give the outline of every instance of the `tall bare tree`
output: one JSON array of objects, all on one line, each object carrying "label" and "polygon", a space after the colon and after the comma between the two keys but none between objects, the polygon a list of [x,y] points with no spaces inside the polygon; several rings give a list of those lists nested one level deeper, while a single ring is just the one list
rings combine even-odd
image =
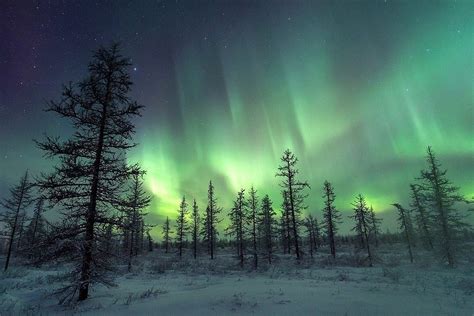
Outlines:
[{"label": "tall bare tree", "polygon": [[307,207],[304,204],[304,199],[308,196],[304,193],[304,189],[309,187],[308,182],[298,180],[297,176],[299,171],[296,167],[298,160],[294,154],[288,149],[287,149],[281,158],[281,164],[278,168],[276,176],[282,178],[280,185],[283,190],[283,197],[287,196],[289,204],[289,211],[291,218],[292,229],[296,258],[300,260],[299,231],[301,211]]},{"label": "tall bare tree", "polygon": [[74,242],[80,242],[81,255],[76,257],[80,262],[78,269],[70,273],[73,280],[70,293],[72,298],[78,291],[78,300],[84,300],[88,297],[90,284],[97,281],[110,285],[105,276],[108,257],[102,256],[98,242],[103,236],[103,224],[114,223],[117,216],[113,214],[120,202],[124,184],[134,168],[126,164],[126,151],[135,146],[131,141],[134,130],[133,118],[139,116],[142,107],[128,97],[132,84],[127,70],[130,65],[130,59],[122,56],[118,45],[114,43],[111,47],[97,49],[88,68],[89,72],[86,78],[77,84],[70,83],[63,88],[60,102],[53,101],[49,103],[48,111],[56,113],[60,117],[71,121],[74,132],[67,140],[49,137],[37,143],[47,156],[58,161],[52,173],[42,176],[38,184],[42,192],[52,205],[61,206],[66,217],[72,220],[70,235],[78,235]]}]

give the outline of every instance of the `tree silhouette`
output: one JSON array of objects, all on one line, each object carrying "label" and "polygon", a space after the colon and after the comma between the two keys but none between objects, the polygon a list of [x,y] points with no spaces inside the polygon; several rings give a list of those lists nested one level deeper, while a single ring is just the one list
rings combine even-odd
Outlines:
[{"label": "tree silhouette", "polygon": [[207,245],[208,251],[211,259],[214,259],[215,246],[218,232],[217,231],[217,224],[221,221],[218,217],[221,211],[221,208],[217,206],[217,199],[214,192],[214,186],[210,180],[208,190],[208,204],[206,210],[204,221],[203,229],[202,233],[204,241]]},{"label": "tree silhouette", "polygon": [[407,245],[410,258],[410,262],[413,263],[413,254],[412,250],[413,244],[413,233],[411,217],[409,211],[403,208],[400,204],[396,203],[392,205],[397,208],[399,214],[398,219],[399,225],[400,223],[400,228],[402,231]]},{"label": "tree silhouette", "polygon": [[88,297],[90,284],[95,281],[110,284],[103,276],[107,258],[101,256],[97,241],[104,236],[103,228],[106,223],[115,223],[116,216],[111,215],[120,203],[123,185],[134,168],[125,164],[125,152],[136,145],[130,142],[135,129],[131,118],[138,116],[142,107],[128,97],[132,84],[127,69],[130,64],[129,59],[122,56],[118,45],[114,43],[111,47],[97,49],[88,68],[89,72],[87,78],[78,83],[64,86],[60,102],[50,101],[48,110],[72,122],[74,133],[68,140],[63,141],[58,138],[46,137],[46,140],[37,143],[47,157],[56,158],[57,163],[53,172],[48,175],[43,175],[39,182],[39,188],[52,205],[61,205],[65,216],[75,220],[76,225],[71,225],[72,230],[80,236],[81,244],[77,246],[82,252],[79,269],[70,274],[73,278],[71,297],[79,291],[78,299],[83,300]]},{"label": "tree silhouette", "polygon": [[170,221],[168,215],[162,227],[163,243],[164,243],[165,253],[168,253],[169,251],[170,244],[171,238],[171,234],[172,232],[170,228]]},{"label": "tree silhouette", "polygon": [[310,214],[305,218],[305,225],[308,237],[308,241],[310,248],[310,254],[311,258],[313,258],[313,254],[317,249],[319,234],[319,229],[317,220]]},{"label": "tree silhouette", "polygon": [[424,204],[424,199],[421,188],[417,185],[412,184],[410,185],[411,193],[411,198],[412,200],[410,205],[416,213],[416,220],[419,233],[424,245],[429,249],[432,250],[434,249],[433,243],[433,239],[431,231],[431,224],[430,217],[429,213]]},{"label": "tree silhouette", "polygon": [[248,217],[250,225],[250,234],[251,238],[254,267],[256,270],[258,266],[258,259],[257,238],[258,240],[257,233],[257,227],[258,199],[256,194],[257,192],[252,185],[249,194],[248,198],[247,205],[249,211],[248,213]]},{"label": "tree silhouette", "polygon": [[188,218],[187,220],[188,212],[188,204],[186,201],[185,197],[183,196],[178,212],[178,217],[176,223],[176,244],[178,248],[178,252],[180,259],[182,256],[182,252],[184,245],[186,235],[189,231]]},{"label": "tree silhouette", "polygon": [[275,212],[272,207],[272,202],[268,195],[265,195],[262,200],[260,212],[258,215],[259,230],[261,233],[261,238],[263,238],[263,243],[266,256],[270,265],[272,263],[273,251],[274,247],[275,229],[276,222],[274,216],[275,216]]},{"label": "tree silhouette", "polygon": [[352,217],[355,221],[355,225],[351,230],[355,231],[360,242],[361,247],[366,247],[369,263],[369,265],[372,266],[372,255],[370,247],[369,239],[370,229],[370,213],[365,200],[363,196],[360,194],[356,197],[356,201],[352,203],[354,213]]},{"label": "tree silhouette", "polygon": [[369,211],[370,232],[371,236],[373,236],[373,241],[375,242],[375,246],[377,247],[379,242],[380,228],[380,224],[382,220],[382,219],[376,217],[375,211],[374,210],[372,206],[370,206]]},{"label": "tree silhouette", "polygon": [[291,216],[291,220],[293,236],[293,240],[295,248],[296,258],[300,260],[299,237],[298,233],[300,224],[300,216],[301,210],[305,209],[304,199],[308,196],[302,192],[306,187],[310,188],[307,182],[298,180],[297,177],[299,171],[296,167],[298,160],[294,154],[288,149],[287,149],[281,158],[281,164],[278,168],[277,176],[282,178],[280,185],[283,190],[283,197],[287,197],[288,201],[289,215]]},{"label": "tree silhouette", "polygon": [[198,206],[195,199],[193,200],[192,213],[192,224],[191,222],[192,228],[192,232],[193,252],[193,256],[195,260],[197,257],[198,243],[199,223],[200,222],[199,211]]},{"label": "tree silhouette", "polygon": [[143,218],[146,214],[143,212],[149,205],[151,201],[151,197],[144,191],[142,178],[145,173],[137,168],[131,175],[131,181],[128,195],[123,204],[122,210],[126,217],[126,221],[124,223],[124,230],[127,230],[128,240],[128,271],[131,271],[132,260],[133,256],[137,255],[140,244],[141,238],[143,235]]},{"label": "tree silhouette", "polygon": [[14,240],[17,230],[21,220],[25,215],[25,210],[33,201],[31,194],[32,185],[28,179],[28,172],[25,172],[21,179],[19,184],[10,189],[10,197],[1,201],[1,205],[5,208],[5,212],[1,216],[1,221],[5,223],[9,236],[5,265],[4,266],[4,272],[8,269],[12,252]]},{"label": "tree silhouette", "polygon": [[454,266],[456,259],[456,254],[459,240],[462,235],[463,229],[469,226],[463,220],[465,217],[454,207],[456,203],[462,202],[469,203],[466,199],[459,194],[459,188],[455,186],[447,179],[446,175],[447,171],[441,169],[441,165],[438,161],[430,146],[428,147],[426,159],[428,164],[427,169],[421,171],[422,188],[427,202],[430,203],[433,210],[433,223],[436,223],[435,230],[439,240],[439,252],[444,260],[445,259],[450,267]]},{"label": "tree silhouette", "polygon": [[244,252],[247,234],[246,233],[246,202],[244,196],[244,189],[241,189],[237,194],[236,200],[234,201],[234,205],[229,215],[230,219],[230,224],[227,229],[228,234],[235,237],[235,242],[237,246],[240,266],[243,267],[244,263]]},{"label": "tree silhouette", "polygon": [[337,225],[341,223],[341,215],[334,205],[336,195],[335,194],[332,185],[327,181],[324,182],[323,193],[324,204],[323,213],[323,225],[329,244],[332,257],[335,258],[336,254],[335,238],[338,229]]}]

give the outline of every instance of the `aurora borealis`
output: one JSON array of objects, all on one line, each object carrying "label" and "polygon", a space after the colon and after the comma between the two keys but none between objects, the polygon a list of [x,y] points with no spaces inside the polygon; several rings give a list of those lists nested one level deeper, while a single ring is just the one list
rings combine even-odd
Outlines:
[{"label": "aurora borealis", "polygon": [[155,199],[150,210],[150,221],[159,224],[165,215],[174,216],[182,196],[196,199],[203,210],[208,180],[213,179],[220,205],[227,211],[237,190],[254,185],[261,196],[268,192],[277,207],[281,202],[276,171],[282,152],[289,147],[300,159],[300,176],[311,184],[307,209],[320,217],[322,185],[326,179],[333,183],[337,196],[336,206],[347,212],[355,195],[362,192],[378,212],[390,211],[394,202],[407,203],[409,184],[424,166],[425,148],[431,145],[448,171],[449,178],[469,197],[474,196],[473,38],[472,3],[465,1],[410,1],[331,2],[233,1],[170,1],[144,2],[121,1],[21,2],[8,1],[0,15],[2,26],[0,93],[0,194],[4,196],[8,188],[26,168],[38,172],[49,167],[31,140],[46,132],[53,134],[69,134],[68,126],[50,114],[42,112],[45,99],[59,98],[61,84],[84,76],[91,49],[115,40],[122,41],[124,54],[132,57],[133,97],[147,108],[137,123],[136,141],[140,144],[130,155],[130,161],[140,163],[147,172],[146,184]]}]

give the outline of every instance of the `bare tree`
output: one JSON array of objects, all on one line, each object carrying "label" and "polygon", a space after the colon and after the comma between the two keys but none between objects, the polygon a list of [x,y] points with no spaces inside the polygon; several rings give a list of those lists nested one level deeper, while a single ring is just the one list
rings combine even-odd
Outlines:
[{"label": "bare tree", "polygon": [[215,246],[218,233],[216,225],[221,221],[218,217],[221,211],[221,208],[217,206],[217,198],[215,197],[214,186],[210,180],[208,190],[208,204],[206,210],[204,221],[203,229],[202,233],[204,241],[207,245],[209,254],[212,260],[213,258],[214,260]]},{"label": "bare tree", "polygon": [[234,236],[238,251],[239,261],[241,268],[244,264],[244,253],[247,236],[246,229],[246,202],[244,196],[244,189],[242,189],[237,193],[237,197],[234,203],[234,205],[229,215],[230,219],[230,224],[227,228],[227,232],[229,236]]},{"label": "bare tree", "polygon": [[162,228],[163,241],[165,250],[165,254],[169,252],[170,243],[171,239],[171,234],[172,232],[170,228],[170,224],[169,217],[167,216]]},{"label": "bare tree", "polygon": [[290,213],[291,213],[289,200],[288,197],[287,191],[283,191],[282,195],[283,195],[282,209],[281,224],[282,238],[284,253],[291,254],[292,235],[291,222],[291,217]]},{"label": "bare tree", "polygon": [[323,215],[324,219],[323,221],[323,225],[329,244],[332,257],[335,258],[336,254],[336,248],[335,244],[337,229],[337,225],[341,223],[341,215],[334,205],[336,195],[332,186],[328,181],[325,181],[323,191],[324,206],[323,211]]},{"label": "bare tree", "polygon": [[304,189],[309,186],[307,182],[298,180],[297,177],[299,171],[296,167],[298,160],[294,154],[288,149],[287,149],[281,158],[281,164],[278,168],[277,176],[282,178],[282,182],[280,184],[283,190],[283,197],[287,196],[289,204],[288,206],[291,219],[293,238],[295,248],[296,258],[300,260],[299,238],[300,214],[302,210],[306,208],[304,205],[304,199],[308,196],[303,193]]},{"label": "bare tree", "polygon": [[73,298],[78,290],[78,300],[84,300],[88,297],[90,283],[97,281],[107,285],[111,282],[105,278],[109,257],[102,255],[98,242],[103,236],[104,224],[115,223],[117,216],[113,214],[120,202],[124,184],[134,168],[126,165],[125,152],[136,145],[130,142],[135,129],[131,118],[138,116],[142,107],[128,97],[132,85],[127,69],[130,65],[129,59],[121,56],[118,44],[114,44],[109,48],[101,48],[96,51],[93,59],[88,68],[89,74],[85,79],[77,84],[65,85],[60,102],[50,101],[48,110],[70,120],[74,129],[73,135],[67,140],[63,141],[58,138],[47,137],[45,141],[36,143],[44,151],[46,156],[56,158],[58,162],[53,172],[39,180],[39,188],[52,205],[60,205],[64,210],[63,214],[72,220],[71,229],[81,237],[74,242],[82,242],[77,247],[83,253],[74,259],[80,259],[80,266],[70,274],[73,280],[69,297]]},{"label": "bare tree", "polygon": [[370,213],[366,204],[365,198],[360,194],[356,198],[356,202],[352,203],[354,214],[351,218],[355,219],[355,225],[351,230],[355,231],[360,242],[361,247],[366,247],[369,263],[369,265],[372,266],[372,255],[370,247],[369,237],[370,231]]},{"label": "bare tree", "polygon": [[257,192],[252,185],[249,194],[248,198],[247,205],[249,211],[248,214],[248,218],[250,225],[250,231],[252,246],[254,268],[257,269],[258,265],[258,257],[257,238],[258,240],[257,231],[257,227],[258,221],[257,217],[258,211],[258,199],[256,194]]},{"label": "bare tree", "polygon": [[186,201],[185,197],[183,196],[178,212],[178,217],[176,223],[176,242],[178,249],[178,253],[180,258],[182,257],[182,253],[184,245],[186,235],[189,231],[188,216],[188,204]]},{"label": "bare tree", "polygon": [[133,257],[137,255],[140,247],[142,235],[143,235],[143,217],[146,215],[145,210],[150,204],[152,198],[144,191],[142,178],[145,173],[137,168],[131,175],[131,181],[128,195],[123,203],[122,210],[126,217],[125,225],[122,224],[124,229],[128,231],[129,240],[128,251],[128,271],[131,271],[132,261]]},{"label": "bare tree", "polygon": [[439,238],[439,252],[442,258],[447,261],[448,265],[451,267],[455,265],[457,248],[464,228],[469,226],[463,221],[465,217],[455,207],[456,203],[462,202],[469,203],[464,197],[459,194],[459,188],[455,186],[447,179],[446,175],[447,171],[441,169],[441,165],[438,161],[430,146],[428,147],[426,159],[428,164],[427,169],[421,171],[422,188],[427,201],[433,209],[433,223],[437,223],[435,227],[436,234]]},{"label": "bare tree", "polygon": [[310,255],[312,259],[313,257],[313,253],[317,250],[318,244],[319,229],[317,221],[310,213],[305,219],[305,225],[308,238],[308,242],[310,247]]},{"label": "bare tree", "polygon": [[28,181],[28,172],[25,172],[18,185],[15,186],[10,189],[10,197],[1,201],[1,205],[5,208],[5,212],[1,216],[1,221],[5,223],[6,228],[9,233],[9,237],[7,249],[6,259],[4,267],[4,272],[8,269],[11,257],[14,240],[20,221],[25,215],[25,210],[33,201],[31,195],[32,184]]},{"label": "bare tree", "polygon": [[382,219],[378,218],[377,217],[374,210],[372,206],[370,206],[369,211],[370,233],[373,238],[374,243],[375,241],[375,245],[377,248],[379,243],[380,225]]},{"label": "bare tree", "polygon": [[197,257],[198,245],[199,239],[198,241],[199,227],[200,219],[198,206],[195,199],[193,200],[192,213],[192,224],[191,222],[192,228],[192,234],[193,250],[193,254],[195,260]]},{"label": "bare tree", "polygon": [[400,204],[396,203],[392,205],[397,208],[399,214],[398,221],[400,225],[400,229],[402,230],[408,249],[411,264],[412,262],[413,264],[413,255],[412,251],[413,243],[413,233],[411,217],[409,211],[403,208]]},{"label": "bare tree", "polygon": [[261,208],[258,216],[259,230],[261,233],[261,238],[263,238],[263,242],[265,253],[269,264],[271,264],[273,255],[274,244],[275,232],[276,228],[275,212],[272,207],[272,202],[267,194],[262,200]]},{"label": "bare tree", "polygon": [[433,243],[433,239],[431,231],[431,226],[430,215],[424,204],[425,197],[423,197],[421,188],[418,185],[412,184],[410,185],[411,193],[411,203],[410,205],[416,213],[416,216],[415,216],[419,233],[423,243],[428,249],[433,250],[434,248]]}]

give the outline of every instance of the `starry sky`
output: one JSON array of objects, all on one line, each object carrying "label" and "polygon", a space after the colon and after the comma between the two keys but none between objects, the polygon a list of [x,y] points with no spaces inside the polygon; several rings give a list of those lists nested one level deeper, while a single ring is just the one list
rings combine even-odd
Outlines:
[{"label": "starry sky", "polygon": [[132,96],[146,107],[142,117],[136,121],[138,146],[129,155],[130,162],[139,162],[148,172],[144,183],[154,198],[149,217],[152,223],[159,223],[167,214],[174,217],[182,195],[196,199],[204,210],[208,180],[213,179],[220,205],[228,209],[237,190],[255,185],[260,195],[269,193],[278,208],[281,202],[276,171],[282,152],[288,147],[300,158],[300,177],[310,183],[308,210],[320,217],[322,186],[325,178],[333,183],[337,196],[337,207],[348,214],[351,200],[361,192],[386,221],[386,227],[391,228],[395,212],[390,204],[396,202],[407,203],[409,184],[424,166],[425,148],[431,144],[448,171],[449,176],[465,196],[474,196],[473,29],[473,3],[468,1],[290,1],[28,1],[5,0],[0,6],[0,196],[5,196],[7,189],[28,168],[36,174],[51,167],[31,141],[44,133],[65,136],[71,132],[69,123],[43,111],[46,100],[59,98],[61,84],[83,78],[92,50],[115,41],[122,41],[123,53],[132,59],[131,75],[134,82]]}]

